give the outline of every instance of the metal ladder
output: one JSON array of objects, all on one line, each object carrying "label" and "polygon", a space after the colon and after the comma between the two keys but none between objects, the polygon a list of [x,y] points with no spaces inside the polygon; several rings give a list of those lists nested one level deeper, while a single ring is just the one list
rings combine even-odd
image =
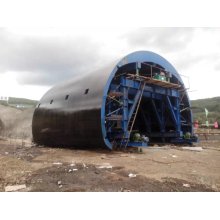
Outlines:
[{"label": "metal ladder", "polygon": [[124,148],[126,148],[128,144],[132,130],[136,119],[137,114],[139,109],[143,94],[146,82],[145,81],[141,81],[140,83],[140,87],[141,91],[139,98],[134,110],[128,123],[128,137],[125,137],[125,133],[123,136],[121,140],[120,148],[121,148],[125,140],[126,140],[126,142],[124,146]]}]

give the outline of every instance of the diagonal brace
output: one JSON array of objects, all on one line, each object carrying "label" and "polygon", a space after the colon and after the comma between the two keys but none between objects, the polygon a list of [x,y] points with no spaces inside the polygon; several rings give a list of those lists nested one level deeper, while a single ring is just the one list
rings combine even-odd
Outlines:
[{"label": "diagonal brace", "polygon": [[172,119],[175,124],[175,127],[178,127],[177,123],[177,119],[172,105],[170,100],[168,96],[165,97],[165,98],[169,111],[170,115]]},{"label": "diagonal brace", "polygon": [[159,124],[160,130],[163,131],[164,131],[164,127],[160,116],[158,111],[154,100],[152,99],[151,98],[151,103],[153,107],[153,109],[156,115],[157,120]]}]

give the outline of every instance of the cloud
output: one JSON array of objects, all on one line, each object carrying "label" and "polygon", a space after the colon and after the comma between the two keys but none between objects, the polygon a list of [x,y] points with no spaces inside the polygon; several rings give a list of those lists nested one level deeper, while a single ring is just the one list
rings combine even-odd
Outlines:
[{"label": "cloud", "polygon": [[170,52],[176,52],[174,51],[185,49],[187,45],[191,40],[193,37],[195,28],[167,28],[163,27],[165,28],[141,28],[136,30],[132,32],[128,35],[124,36],[127,41],[128,45],[131,47],[140,47],[157,48],[161,51],[165,53]]},{"label": "cloud", "polygon": [[14,71],[17,72],[17,79],[20,84],[52,85],[64,79],[68,79],[75,74],[79,74],[90,71],[98,65],[100,61],[100,56],[97,43],[92,41],[89,37],[83,36],[84,37],[76,36],[46,36],[48,37],[26,36],[18,35],[11,33],[4,29],[0,29],[0,43],[1,47],[0,52],[0,72]]},{"label": "cloud", "polygon": [[[207,54],[208,55],[202,54],[192,54],[189,52],[184,52],[182,55],[183,58],[181,59],[176,60],[176,62],[175,62],[177,67],[184,71],[184,70],[188,70],[188,69],[193,67],[194,66],[198,66],[198,70],[199,68],[200,70],[199,65],[205,65],[205,63],[208,63],[213,65],[220,60],[220,54],[215,53]],[[215,67],[216,68],[218,67],[218,63]],[[220,69],[220,64],[219,67]]]},{"label": "cloud", "polygon": [[201,66],[206,65],[207,62],[210,63],[218,68],[218,64],[216,64],[220,59],[220,54],[217,49],[220,45],[220,28],[168,28],[162,27],[164,28],[140,28],[130,32],[127,35],[123,35],[123,39],[127,42],[129,48],[134,48],[137,50],[141,49],[145,49],[157,52],[163,56],[174,65],[177,69],[184,73],[186,71],[195,66],[197,66],[198,70],[201,69]]},{"label": "cloud", "polygon": [[[161,55],[174,65],[174,66],[181,74],[196,78],[198,73],[205,75],[212,70],[219,71],[220,67],[219,63],[220,55],[218,49],[220,45],[220,29],[182,28],[140,28],[131,30],[109,29],[88,29],[78,30],[72,29],[62,33],[63,29],[56,29],[55,32],[49,28],[45,30],[51,34],[45,34],[44,30],[40,29],[31,34],[15,32],[11,30],[2,28],[0,31],[0,73],[13,72],[19,85],[38,85],[51,86],[60,82],[71,78],[76,75],[93,72],[94,70],[99,69],[131,52],[138,50],[150,50]],[[198,82],[192,80],[192,88],[197,86]]]},{"label": "cloud", "polygon": [[218,63],[215,67],[216,72],[217,71],[220,71],[220,63]]}]

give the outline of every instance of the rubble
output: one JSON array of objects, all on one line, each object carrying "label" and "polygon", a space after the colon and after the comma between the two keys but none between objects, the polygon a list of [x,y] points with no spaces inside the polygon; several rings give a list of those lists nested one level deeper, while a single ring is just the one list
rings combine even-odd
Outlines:
[{"label": "rubble", "polygon": [[17,191],[23,189],[27,188],[26,187],[26,185],[24,184],[20,185],[16,185],[6,186],[5,188],[5,192],[10,192]]},{"label": "rubble", "polygon": [[62,165],[62,163],[58,162],[54,162],[53,165]]},{"label": "rubble", "polygon": [[130,178],[134,178],[138,175],[130,173],[128,176]]},{"label": "rubble", "polygon": [[182,147],[183,150],[198,151],[200,151],[198,152],[203,151],[203,148],[201,147]]},{"label": "rubble", "polygon": [[190,186],[190,184],[183,184],[183,186],[189,188]]},{"label": "rubble", "polygon": [[104,164],[97,167],[97,168],[102,169],[112,169],[112,165],[111,165],[108,163],[104,163]]}]

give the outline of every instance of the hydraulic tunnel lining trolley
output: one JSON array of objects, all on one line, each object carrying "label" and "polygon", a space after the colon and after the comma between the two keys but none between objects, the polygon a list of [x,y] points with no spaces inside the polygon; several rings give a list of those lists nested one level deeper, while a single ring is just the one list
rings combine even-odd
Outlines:
[{"label": "hydraulic tunnel lining trolley", "polygon": [[148,145],[148,142],[164,142],[191,143],[197,141],[193,134],[192,117],[189,99],[181,77],[169,62],[159,55],[148,51],[138,51],[128,55],[118,62],[111,72],[112,65],[108,68],[97,71],[61,84],[54,87],[46,93],[40,101],[34,112],[32,128],[33,132],[33,138],[36,143],[49,145],[91,147],[106,146],[110,149],[116,148],[139,147],[144,147]]}]

